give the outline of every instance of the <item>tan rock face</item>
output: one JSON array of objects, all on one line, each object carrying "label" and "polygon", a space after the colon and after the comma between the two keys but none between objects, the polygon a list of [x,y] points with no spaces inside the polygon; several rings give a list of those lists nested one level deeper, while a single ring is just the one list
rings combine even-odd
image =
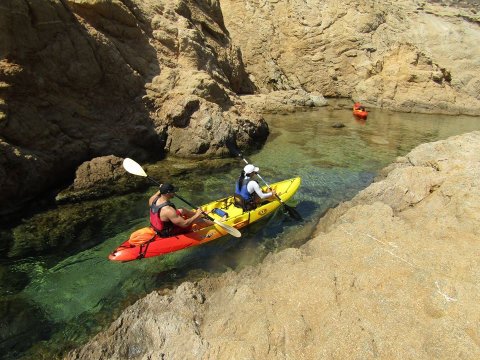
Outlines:
[{"label": "tan rock face", "polygon": [[199,3],[191,1],[106,1],[100,0],[40,1],[4,0],[0,6],[0,140],[3,151],[0,160],[0,213],[10,212],[27,200],[72,176],[76,166],[95,157],[109,155],[130,156],[140,160],[150,157],[159,158],[168,151],[184,157],[195,156],[204,157],[228,153],[224,142],[235,139],[240,147],[248,147],[264,142],[268,134],[268,126],[261,116],[246,106],[235,94],[252,92],[253,86],[245,73],[239,50],[231,42],[224,24],[218,2]]},{"label": "tan rock face", "polygon": [[386,169],[384,177],[361,192],[351,201],[330,210],[320,222],[313,239],[299,249],[288,249],[267,257],[259,266],[245,269],[239,273],[230,272],[195,284],[186,283],[165,295],[154,292],[129,308],[105,332],[98,335],[85,346],[69,354],[65,359],[117,359],[135,355],[140,359],[158,358],[179,359],[345,359],[356,358],[405,359],[460,358],[473,360],[480,358],[480,301],[478,251],[480,232],[480,131],[437,142],[421,145]]},{"label": "tan rock face", "polygon": [[467,1],[461,2],[429,1],[425,2],[407,1],[336,1],[332,0],[292,1],[258,1],[226,0],[221,2],[225,23],[235,43],[240,45],[247,69],[257,85],[263,92],[300,88],[309,92],[318,91],[325,96],[352,97],[374,106],[403,111],[480,115],[480,65],[477,60],[480,56],[478,41],[480,37],[478,6]]},{"label": "tan rock face", "polygon": [[283,90],[273,91],[267,94],[247,95],[242,96],[242,100],[246,102],[251,107],[265,113],[288,113],[301,110],[305,110],[306,108],[326,106],[328,101],[318,92],[308,93],[303,90],[295,89],[297,90]]},{"label": "tan rock face", "polygon": [[79,201],[88,199],[103,198],[115,194],[127,193],[132,191],[141,187],[143,178],[135,177],[130,176],[124,169],[122,165],[123,159],[112,155],[99,157],[83,163],[78,167],[75,174],[75,178],[72,185],[57,194],[56,199],[57,203],[64,202]]}]

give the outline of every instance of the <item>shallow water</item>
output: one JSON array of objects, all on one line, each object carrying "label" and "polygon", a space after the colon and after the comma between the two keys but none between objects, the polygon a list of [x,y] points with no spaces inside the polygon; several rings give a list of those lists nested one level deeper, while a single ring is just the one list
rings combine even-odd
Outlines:
[{"label": "shallow water", "polygon": [[[5,359],[24,358],[56,358],[69,349],[80,344],[109,324],[124,308],[152,290],[172,287],[182,281],[200,279],[231,268],[236,269],[259,262],[270,252],[292,246],[299,246],[307,240],[322,213],[342,201],[349,199],[372,182],[378,170],[421,143],[433,141],[454,135],[480,129],[480,118],[472,117],[407,114],[398,114],[372,109],[367,121],[362,123],[352,117],[350,109],[341,110],[328,107],[319,110],[288,115],[271,115],[267,117],[271,132],[268,142],[260,151],[248,155],[248,160],[256,164],[265,180],[272,182],[295,176],[302,176],[302,185],[290,205],[295,205],[305,220],[301,223],[295,222],[279,211],[267,220],[245,229],[241,239],[227,237],[203,246],[185,250],[162,257],[127,263],[115,263],[107,261],[107,255],[136,229],[147,224],[147,201],[149,192],[118,197],[91,204],[94,208],[105,207],[107,215],[88,217],[84,207],[77,211],[84,214],[68,219],[77,224],[68,238],[68,244],[53,244],[49,251],[41,250],[48,246],[57,220],[63,216],[72,216],[77,205],[61,206],[29,219],[12,229],[4,229],[4,233],[13,238],[5,256],[0,261],[0,299],[2,319],[0,329],[0,352]],[[244,164],[241,159],[232,159],[219,172],[197,173],[194,180],[184,176],[174,180],[181,188],[181,195],[197,205],[230,194],[235,180]],[[37,222],[44,222],[42,229],[35,232],[24,230]],[[336,123],[344,123],[344,128],[331,127]]]}]

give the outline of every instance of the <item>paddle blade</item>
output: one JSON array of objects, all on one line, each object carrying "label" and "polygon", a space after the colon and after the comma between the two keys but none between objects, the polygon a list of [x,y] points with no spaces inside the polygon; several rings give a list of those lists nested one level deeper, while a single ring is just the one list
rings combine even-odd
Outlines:
[{"label": "paddle blade", "polygon": [[301,215],[299,214],[297,210],[285,204],[284,205],[284,209],[288,214],[289,216],[295,220],[300,221],[304,220],[303,219]]},{"label": "paddle blade", "polygon": [[218,225],[228,232],[231,235],[235,237],[240,238],[241,236],[241,232],[237,229],[229,225],[223,223],[215,219],[214,218],[214,223]]},{"label": "paddle blade", "polygon": [[129,158],[125,158],[123,162],[123,166],[126,171],[132,174],[140,176],[147,177],[147,175],[143,169],[138,163],[133,160]]}]

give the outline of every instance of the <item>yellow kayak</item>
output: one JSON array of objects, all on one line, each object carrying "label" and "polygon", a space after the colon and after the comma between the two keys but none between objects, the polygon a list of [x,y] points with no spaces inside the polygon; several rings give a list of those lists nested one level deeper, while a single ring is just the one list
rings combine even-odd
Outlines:
[{"label": "yellow kayak", "polygon": [[[279,200],[274,198],[267,201],[257,207],[256,209],[244,212],[243,209],[234,206],[233,196],[232,196],[212,202],[201,207],[207,212],[210,212],[215,209],[219,209],[226,212],[228,214],[228,218],[223,222],[236,228],[239,229],[262,218],[276,210],[281,204]],[[271,183],[271,188],[276,190],[277,194],[284,203],[295,194],[301,183],[301,179],[297,177],[272,184]],[[211,216],[212,216],[220,220],[223,218],[212,211]],[[264,193],[268,191],[266,188],[263,188]]]}]

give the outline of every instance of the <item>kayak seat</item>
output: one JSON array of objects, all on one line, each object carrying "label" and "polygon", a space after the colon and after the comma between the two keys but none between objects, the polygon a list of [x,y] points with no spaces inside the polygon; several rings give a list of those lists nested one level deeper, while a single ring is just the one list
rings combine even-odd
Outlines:
[{"label": "kayak seat", "polygon": [[255,203],[246,201],[245,200],[243,197],[237,194],[235,194],[234,197],[234,206],[238,208],[240,208],[245,212],[255,209]]},{"label": "kayak seat", "polygon": [[234,200],[234,206],[238,208],[242,208],[245,212],[244,200],[240,195],[236,194],[233,196]]}]

